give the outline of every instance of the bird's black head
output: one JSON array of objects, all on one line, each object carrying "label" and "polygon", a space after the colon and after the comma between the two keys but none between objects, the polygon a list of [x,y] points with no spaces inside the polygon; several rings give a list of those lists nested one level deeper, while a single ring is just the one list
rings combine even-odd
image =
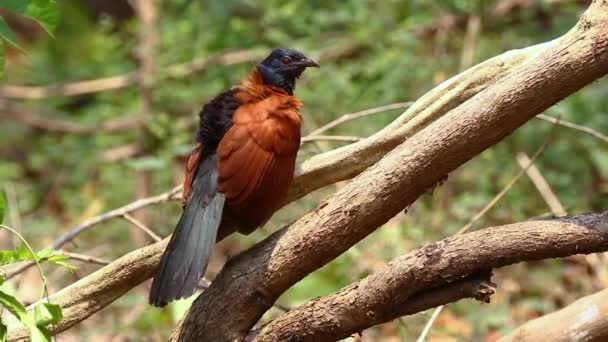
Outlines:
[{"label": "bird's black head", "polygon": [[320,67],[317,63],[300,52],[296,50],[288,48],[279,48],[274,50],[267,58],[257,65],[257,68],[266,83],[283,89],[292,95],[295,88],[295,79],[299,77],[307,67]]}]

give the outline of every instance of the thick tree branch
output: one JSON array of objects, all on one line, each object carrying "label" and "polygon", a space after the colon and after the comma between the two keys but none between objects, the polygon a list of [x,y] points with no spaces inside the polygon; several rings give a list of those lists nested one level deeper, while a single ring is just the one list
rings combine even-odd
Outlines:
[{"label": "thick tree branch", "polygon": [[298,199],[315,190],[334,183],[352,178],[381,159],[386,153],[421,130],[429,124],[491,85],[497,82],[516,67],[558,42],[559,39],[518,50],[509,51],[486,61],[463,72],[442,83],[424,95],[387,127],[366,139],[313,157],[303,162],[300,167],[299,175],[294,181],[289,194],[289,202]]},{"label": "thick tree branch", "polygon": [[507,336],[502,338],[499,342],[549,341],[554,342],[568,342],[573,341],[600,342],[608,340],[608,288],[592,295],[580,299],[560,310],[530,321],[518,328]]},{"label": "thick tree branch", "polygon": [[[495,293],[495,286],[490,279],[491,274],[485,273],[475,275],[451,282],[444,286],[418,293],[403,302],[400,308],[401,315],[411,315],[437,306],[454,302],[464,299],[470,298],[489,303],[491,295]],[[246,340],[253,340],[263,331],[264,335],[267,329],[265,327],[254,330],[248,334]]]},{"label": "thick tree branch", "polygon": [[[374,222],[365,219],[352,229],[354,233],[343,240],[340,233],[320,245],[322,252],[319,259],[314,256],[301,265],[307,266],[299,274],[287,273],[283,281],[278,278],[279,272],[260,283],[263,292],[270,284],[273,292],[266,303],[259,302],[253,307],[256,313],[247,310],[234,333],[243,337],[257,318],[282,290],[312,270],[357,241],[414,199],[438,179],[492,142],[497,141],[536,112],[572,92],[605,72],[600,66],[605,66],[605,42],[593,35],[599,41],[597,57],[588,51],[588,40],[583,40],[564,52],[564,73],[567,78],[555,82],[554,71],[548,80],[541,76],[547,65],[536,65],[544,59],[535,59],[536,63],[526,68],[533,90],[545,89],[549,95],[558,83],[562,89],[551,96],[535,96],[536,105],[530,107],[530,94],[511,96],[502,100],[493,90],[463,110],[457,110],[431,131],[445,130],[436,137],[425,134],[412,139],[380,163],[347,189],[352,195],[352,204],[341,209],[339,202],[349,195],[343,190],[339,196],[323,203],[321,207],[288,230],[290,236],[299,235],[298,243],[309,233],[313,232],[312,239],[301,245],[293,244],[295,254],[286,254],[293,259],[285,265],[290,268],[305,255],[317,249],[316,241],[332,234],[337,222],[343,227],[358,220],[358,216],[369,216]],[[531,58],[548,49],[554,54],[558,39],[551,42],[520,50],[511,51],[487,61],[464,72],[441,84],[419,100],[392,124],[368,139],[310,159],[305,162],[292,187],[289,203],[321,187],[355,176],[426,125],[495,83]],[[52,296],[51,301],[61,303],[70,302],[74,310],[64,310],[65,320],[59,324],[56,331],[63,331],[109,304],[130,288],[150,277],[162,251],[166,242],[160,242],[129,254],[115,261],[110,265],[82,279],[70,287],[88,290],[74,291],[64,290]],[[285,252],[286,245],[273,246],[286,231],[282,231],[246,255],[254,257],[252,265],[259,261],[256,271],[236,282],[237,287],[257,277],[269,266],[255,256],[277,247],[278,252]],[[101,295],[96,291],[98,279],[102,274],[108,277]],[[386,205],[388,212],[381,217],[369,214]],[[511,82],[507,88],[529,91],[528,87]],[[126,267],[133,273],[122,277],[113,276]],[[572,51],[581,55],[579,63],[572,63]],[[581,72],[575,83],[568,82],[576,72]],[[551,70],[561,65],[555,60],[550,60]],[[225,322],[220,322],[218,334],[227,328]],[[339,249],[328,252],[328,245],[340,245]],[[238,260],[227,266],[233,274]],[[461,129],[466,122],[464,134],[456,134],[455,128]],[[253,286],[246,293],[245,303],[250,299]],[[372,189],[373,193],[361,195],[360,191]],[[87,305],[96,294],[95,305]],[[370,211],[357,214],[356,208]],[[510,110],[510,102],[520,103]],[[224,317],[226,312],[232,312],[234,307],[215,318]],[[386,172],[390,169],[400,170],[396,173]],[[375,184],[381,185],[379,195]],[[395,200],[397,192],[403,195]],[[394,191],[384,192],[394,186]],[[479,110],[477,117],[471,115]],[[273,287],[277,281],[281,286]],[[223,294],[215,299],[221,300]]]},{"label": "thick tree branch", "polygon": [[[227,263],[210,287],[194,303],[188,314],[172,335],[172,340],[232,341],[242,339],[263,314],[282,293],[302,278],[335,258],[413,202],[427,190],[460,165],[499,141],[530,119],[565,97],[608,72],[608,2],[595,1],[581,19],[577,26],[556,43],[528,62],[514,70],[499,82],[489,87],[429,125],[425,129],[403,143],[314,210],[287,228],[283,229]],[[225,296],[236,292],[239,296]]]},{"label": "thick tree branch", "polygon": [[608,212],[600,214],[590,214],[560,219],[531,221],[486,229],[449,238],[430,244],[395,259],[359,282],[350,285],[334,294],[312,300],[290,311],[269,324],[257,335],[255,341],[282,341],[292,339],[299,341],[334,341],[377,324],[386,322],[411,312],[404,304],[420,291],[447,285],[454,281],[477,273],[523,261],[566,256],[581,253],[590,253],[608,250]]}]

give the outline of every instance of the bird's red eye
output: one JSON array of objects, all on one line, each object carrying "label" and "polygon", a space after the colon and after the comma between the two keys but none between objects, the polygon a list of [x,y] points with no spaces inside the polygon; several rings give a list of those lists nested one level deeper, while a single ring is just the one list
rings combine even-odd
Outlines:
[{"label": "bird's red eye", "polygon": [[282,57],[281,60],[282,64],[286,65],[291,63],[292,61],[290,57],[286,56]]}]

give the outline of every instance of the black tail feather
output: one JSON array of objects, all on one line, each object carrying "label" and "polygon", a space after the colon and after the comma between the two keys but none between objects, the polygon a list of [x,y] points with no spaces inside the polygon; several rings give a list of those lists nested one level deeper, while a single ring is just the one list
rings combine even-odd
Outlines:
[{"label": "black tail feather", "polygon": [[169,243],[161,259],[160,265],[152,284],[149,300],[150,304],[161,307],[174,300],[188,297],[194,293],[200,279],[204,275],[216,238],[221,221],[224,204],[224,194],[217,192],[217,157],[213,155],[204,159],[199,166],[193,185],[191,195]]}]

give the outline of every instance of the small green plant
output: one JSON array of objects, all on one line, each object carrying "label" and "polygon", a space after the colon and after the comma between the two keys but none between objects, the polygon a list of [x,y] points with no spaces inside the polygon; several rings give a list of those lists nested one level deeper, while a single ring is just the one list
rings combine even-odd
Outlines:
[{"label": "small green plant", "polygon": [[[18,238],[22,244],[14,250],[0,250],[0,267],[2,267],[13,263],[27,261],[35,262],[43,282],[40,302],[34,306],[33,310],[28,312],[23,304],[15,297],[1,290],[5,277],[0,269],[0,310],[4,308],[20,321],[20,322],[30,330],[32,342],[45,342],[51,340],[51,335],[48,329],[62,320],[62,312],[59,306],[50,302],[48,297],[47,286],[47,280],[40,263],[46,262],[68,268],[70,270],[74,270],[73,266],[65,261],[70,257],[56,253],[53,249],[45,249],[36,253],[22,235],[13,229],[3,224],[3,220],[6,209],[6,202],[0,192],[0,229],[6,229]],[[0,317],[0,342],[5,342],[7,338],[8,330],[7,326]]]},{"label": "small green plant", "polygon": [[[59,22],[59,11],[55,0],[0,0],[0,8],[5,9],[22,16],[28,17],[36,21],[48,34],[52,36],[52,32]],[[15,34],[4,19],[0,15],[0,79],[4,73],[4,42],[7,42],[20,50],[22,49],[17,43]]]}]

